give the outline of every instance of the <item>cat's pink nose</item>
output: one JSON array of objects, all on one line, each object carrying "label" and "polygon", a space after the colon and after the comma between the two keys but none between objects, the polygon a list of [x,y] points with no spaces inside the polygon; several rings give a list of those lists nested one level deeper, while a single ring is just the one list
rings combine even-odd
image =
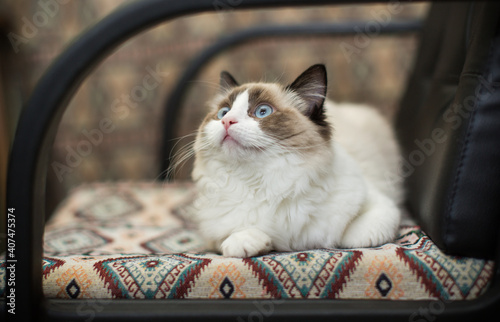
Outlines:
[{"label": "cat's pink nose", "polygon": [[234,117],[230,116],[224,116],[221,121],[223,125],[226,130],[232,125],[236,123],[237,123],[237,121]]}]

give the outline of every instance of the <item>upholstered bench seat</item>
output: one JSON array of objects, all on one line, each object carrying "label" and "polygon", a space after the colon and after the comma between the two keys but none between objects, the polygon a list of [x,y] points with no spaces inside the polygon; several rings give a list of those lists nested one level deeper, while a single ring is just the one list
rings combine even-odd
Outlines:
[{"label": "upholstered bench seat", "polygon": [[[247,259],[229,258],[205,251],[206,244],[185,217],[194,193],[191,183],[166,184],[146,183],[98,183],[77,187],[60,206],[57,212],[46,226],[44,246],[43,275],[43,289],[45,297],[75,299],[95,298],[102,299],[133,299],[188,298],[192,299],[247,298],[302,298],[419,300],[424,299],[467,300],[477,298],[487,290],[493,275],[494,262],[478,259],[449,256],[440,251],[419,227],[408,220],[404,220],[398,237],[395,241],[376,248],[344,249],[320,249],[301,252],[277,253]],[[5,293],[5,261],[0,267],[0,293]]]}]

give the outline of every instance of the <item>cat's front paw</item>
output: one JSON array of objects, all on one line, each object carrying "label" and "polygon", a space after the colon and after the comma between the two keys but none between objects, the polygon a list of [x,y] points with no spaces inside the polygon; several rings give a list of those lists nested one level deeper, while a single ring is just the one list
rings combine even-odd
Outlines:
[{"label": "cat's front paw", "polygon": [[229,257],[238,257],[243,258],[250,257],[269,252],[272,248],[272,242],[270,237],[266,234],[258,229],[253,228],[237,232],[232,234],[221,243],[221,250],[223,255]]}]

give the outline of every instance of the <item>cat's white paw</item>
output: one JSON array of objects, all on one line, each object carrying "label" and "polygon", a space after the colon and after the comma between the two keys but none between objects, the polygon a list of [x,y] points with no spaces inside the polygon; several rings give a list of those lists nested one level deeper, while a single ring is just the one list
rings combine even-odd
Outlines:
[{"label": "cat's white paw", "polygon": [[400,212],[396,204],[391,200],[385,196],[372,190],[369,195],[367,204],[363,212],[349,224],[344,232],[342,239],[339,246],[344,248],[375,247],[393,241],[397,234],[400,220]]},{"label": "cat's white paw", "polygon": [[263,232],[255,228],[251,228],[234,233],[224,240],[221,245],[221,250],[223,255],[229,257],[236,257],[243,258],[250,257],[269,252],[272,248],[272,242],[270,237]]},{"label": "cat's white paw", "polygon": [[339,247],[344,248],[352,249],[353,248],[376,247],[380,246],[386,243],[393,241],[396,236],[396,229],[389,227],[382,227],[378,229],[348,229],[344,235],[340,243]]}]

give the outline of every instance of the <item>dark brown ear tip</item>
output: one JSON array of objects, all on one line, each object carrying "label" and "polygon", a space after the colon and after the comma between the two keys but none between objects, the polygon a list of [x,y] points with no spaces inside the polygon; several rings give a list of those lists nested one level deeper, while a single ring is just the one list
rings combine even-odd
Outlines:
[{"label": "dark brown ear tip", "polygon": [[318,79],[322,79],[322,80],[326,87],[327,78],[327,74],[326,67],[324,64],[316,64],[311,66],[302,73],[299,77],[303,76],[310,77]]},{"label": "dark brown ear tip", "polygon": [[234,80],[234,77],[228,72],[224,70],[220,72],[220,76],[221,80]]},{"label": "dark brown ear tip", "polygon": [[314,64],[316,65],[312,65],[309,69],[318,69],[326,72],[326,66],[323,64]]},{"label": "dark brown ear tip", "polygon": [[308,70],[312,72],[320,73],[326,79],[327,72],[326,70],[326,66],[323,64],[316,64],[312,66],[308,69]]},{"label": "dark brown ear tip", "polygon": [[221,71],[220,76],[220,84],[222,88],[226,88],[227,89],[233,87],[237,87],[238,85],[238,83],[230,73],[226,71]]},{"label": "dark brown ear tip", "polygon": [[311,66],[306,70],[313,71],[317,71],[321,72],[326,73],[326,66],[323,64],[316,64]]}]

